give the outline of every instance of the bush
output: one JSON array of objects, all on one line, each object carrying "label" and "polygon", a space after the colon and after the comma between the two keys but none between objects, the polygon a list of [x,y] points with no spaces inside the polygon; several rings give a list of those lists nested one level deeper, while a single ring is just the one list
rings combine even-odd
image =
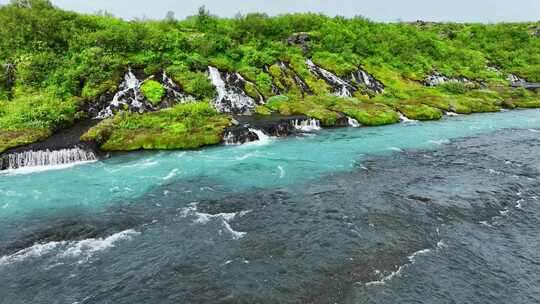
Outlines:
[{"label": "bush", "polygon": [[165,89],[161,84],[156,81],[152,80],[148,80],[143,83],[140,88],[142,93],[150,103],[156,106],[156,105],[160,104],[162,100],[165,93]]}]

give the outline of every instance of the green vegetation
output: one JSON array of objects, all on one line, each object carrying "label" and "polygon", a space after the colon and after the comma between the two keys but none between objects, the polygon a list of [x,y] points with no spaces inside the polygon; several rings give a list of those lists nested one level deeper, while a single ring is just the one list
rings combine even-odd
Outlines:
[{"label": "green vegetation", "polygon": [[[502,107],[540,107],[540,93],[509,88],[506,78],[509,73],[514,73],[532,82],[540,82],[540,38],[530,34],[540,23],[472,24],[440,23],[380,23],[357,17],[349,19],[308,13],[270,17],[264,14],[248,14],[229,19],[215,17],[203,8],[195,15],[180,21],[168,19],[160,21],[124,21],[108,14],[84,15],[57,9],[47,0],[14,0],[0,8],[0,150],[41,139],[59,128],[69,125],[104,94],[114,93],[128,67],[144,70],[147,75],[163,70],[188,93],[200,101],[208,102],[217,95],[205,72],[210,64],[224,71],[237,72],[251,82],[245,88],[246,93],[257,99],[260,94],[269,99],[267,106],[256,108],[256,113],[268,115],[270,110],[286,115],[301,114],[320,119],[324,126],[335,126],[345,114],[355,118],[365,125],[377,125],[399,122],[397,110],[412,119],[440,119],[442,110],[466,113],[498,111]],[[103,144],[104,149],[121,149],[128,133],[138,140],[129,143],[128,148],[164,147],[183,146],[184,138],[166,133],[163,137],[179,139],[179,144],[154,142],[125,127],[126,121],[146,124],[138,129],[156,132],[173,132],[160,125],[150,127],[148,123],[177,123],[162,111],[158,114],[127,114],[99,124],[111,134]],[[361,67],[384,84],[385,92],[377,96],[358,83],[358,91],[352,99],[331,97],[329,84],[311,74],[305,62],[307,58],[339,76],[346,77]],[[421,82],[435,71],[449,77],[467,77],[473,84],[449,83],[436,87],[424,87]],[[159,104],[163,96],[163,88],[148,80],[143,86],[143,94],[154,104]],[[309,38],[307,45],[297,45],[287,40],[299,32]],[[214,117],[201,120],[213,131],[215,126]],[[305,82],[313,96],[303,93],[298,82]],[[197,144],[185,145],[189,147],[216,140],[196,140]],[[273,97],[276,88],[283,96]],[[184,130],[180,125],[175,125],[178,132]]]},{"label": "green vegetation", "polygon": [[161,102],[165,93],[165,89],[161,84],[156,81],[152,80],[149,80],[144,82],[141,86],[141,91],[148,101],[155,106],[159,105]]},{"label": "green vegetation", "polygon": [[398,110],[405,116],[410,119],[417,120],[437,120],[442,118],[442,112],[438,109],[430,106],[415,102],[408,102],[406,103],[402,103],[398,105]]},{"label": "green vegetation", "polygon": [[206,103],[189,103],[178,105],[172,108],[162,110],[158,112],[143,114],[124,113],[103,121],[83,135],[82,139],[86,141],[93,141],[99,144],[101,149],[105,151],[152,149],[192,149],[207,145],[218,144],[221,140],[224,129],[230,125],[230,119],[226,116],[219,114]]}]

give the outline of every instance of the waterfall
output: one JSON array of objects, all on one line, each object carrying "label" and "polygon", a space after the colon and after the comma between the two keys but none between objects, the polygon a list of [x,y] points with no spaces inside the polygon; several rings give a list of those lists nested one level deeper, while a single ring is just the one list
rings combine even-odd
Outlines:
[{"label": "waterfall", "polygon": [[525,83],[528,82],[524,79],[514,74],[509,74],[507,78],[508,80],[511,84],[521,83]]},{"label": "waterfall", "polygon": [[455,116],[459,116],[460,115],[454,112],[449,111],[444,113],[446,114],[444,115],[448,116],[452,116],[451,117]]},{"label": "waterfall", "polygon": [[168,76],[165,71],[163,71],[162,76],[162,84],[166,91],[168,96],[175,101],[181,103],[193,102],[196,99],[191,96],[182,92],[179,86],[169,77]]},{"label": "waterfall", "polygon": [[227,131],[223,137],[222,142],[225,145],[238,145],[242,143],[238,141],[237,138],[233,132],[229,131]]},{"label": "waterfall", "polygon": [[260,144],[264,143],[268,143],[270,141],[270,137],[263,132],[263,131],[256,129],[254,129],[250,128],[249,131],[257,135],[258,139],[258,143]]},{"label": "waterfall", "polygon": [[138,80],[132,71],[130,67],[127,72],[124,76],[124,80],[119,87],[119,91],[114,95],[113,99],[108,106],[100,111],[95,118],[100,119],[104,119],[110,117],[114,115],[114,110],[118,109],[125,106],[130,107],[136,108],[141,110],[142,105],[142,96],[140,92],[140,86],[142,82]]},{"label": "waterfall", "polygon": [[242,114],[249,113],[256,105],[255,101],[244,92],[244,88],[243,86],[245,82],[243,78],[239,78],[237,73],[232,74],[230,73],[225,73],[225,81],[222,77],[220,72],[217,68],[209,66],[209,77],[212,83],[215,87],[218,95],[213,102],[215,108],[222,113],[229,113]]},{"label": "waterfall", "polygon": [[424,82],[425,85],[430,87],[434,87],[448,82],[456,82],[466,84],[473,84],[470,80],[465,77],[448,77],[443,75],[436,71],[427,77],[427,78]]},{"label": "waterfall", "polygon": [[351,127],[357,128],[361,126],[359,122],[355,119],[350,117],[347,117],[348,121],[348,125]]},{"label": "waterfall", "polygon": [[362,85],[373,92],[381,95],[384,91],[384,85],[367,72],[360,68],[355,71],[348,74],[345,78],[347,82],[358,85]]},{"label": "waterfall", "polygon": [[[195,101],[193,97],[181,91],[181,87],[178,85],[164,72],[153,75],[143,80],[139,80],[130,67],[122,82],[119,86],[118,91],[106,107],[100,110],[94,118],[99,119],[103,119],[114,116],[116,110],[127,110],[134,112],[142,113],[146,111],[156,111],[162,108],[172,106],[177,103],[183,103]],[[163,101],[167,100],[169,102],[162,102],[160,105],[156,106],[146,101],[140,89],[143,83],[149,80],[155,80],[159,82],[165,90],[166,94]]]},{"label": "waterfall", "polygon": [[0,168],[5,169],[16,169],[26,167],[32,167],[55,166],[92,161],[98,159],[94,152],[84,150],[80,148],[72,148],[70,149],[65,149],[52,151],[48,150],[32,151],[27,151],[19,153],[14,153],[3,156],[0,160]]},{"label": "waterfall", "polygon": [[356,88],[349,83],[330,72],[316,65],[311,59],[307,59],[306,62],[308,67],[311,72],[319,78],[321,78],[327,82],[334,90],[333,94],[338,96],[345,97],[351,97],[356,90]]},{"label": "waterfall", "polygon": [[413,123],[417,122],[417,120],[413,120],[408,118],[400,112],[398,112],[399,116],[400,122],[405,123]]},{"label": "waterfall", "polygon": [[314,119],[307,119],[303,120],[293,120],[292,123],[295,129],[298,130],[305,132],[309,132],[319,130],[321,129],[320,123],[318,120]]}]

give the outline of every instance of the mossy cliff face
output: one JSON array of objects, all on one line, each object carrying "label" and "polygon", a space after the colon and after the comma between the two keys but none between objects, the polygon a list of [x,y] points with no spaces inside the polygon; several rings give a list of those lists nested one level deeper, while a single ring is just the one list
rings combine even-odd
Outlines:
[{"label": "mossy cliff face", "polygon": [[208,145],[214,145],[220,143],[225,128],[229,126],[231,122],[229,117],[219,114],[206,103],[189,103],[175,106],[174,108],[166,109],[153,113],[142,114],[124,113],[103,121],[81,137],[82,140],[96,142],[102,151],[126,151],[146,149],[193,149]]}]

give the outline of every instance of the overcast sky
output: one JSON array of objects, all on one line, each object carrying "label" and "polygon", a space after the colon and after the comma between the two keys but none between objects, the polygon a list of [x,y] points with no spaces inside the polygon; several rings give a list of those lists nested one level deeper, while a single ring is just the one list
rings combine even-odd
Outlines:
[{"label": "overcast sky", "polygon": [[[238,13],[259,12],[265,12],[271,15],[292,12],[321,12],[331,16],[337,15],[348,16],[362,15],[376,21],[412,21],[416,20],[472,22],[529,21],[540,21],[540,0],[332,0],[208,0],[204,1],[190,0],[52,0],[54,4],[62,8],[81,12],[94,13],[100,10],[105,10],[119,17],[130,19],[137,17],[155,18],[160,19],[164,17],[167,11],[173,11],[178,19],[195,13],[198,7],[205,5],[214,14],[224,17],[232,17]],[[0,0],[0,4],[6,4],[10,0]]]}]

